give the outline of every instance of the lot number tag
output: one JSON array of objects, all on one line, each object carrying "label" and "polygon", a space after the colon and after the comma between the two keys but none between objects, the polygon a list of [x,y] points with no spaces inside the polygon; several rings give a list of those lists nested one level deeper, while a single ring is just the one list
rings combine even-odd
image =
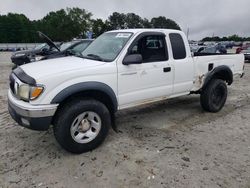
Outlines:
[{"label": "lot number tag", "polygon": [[116,38],[129,38],[131,35],[131,33],[118,33],[116,36]]}]

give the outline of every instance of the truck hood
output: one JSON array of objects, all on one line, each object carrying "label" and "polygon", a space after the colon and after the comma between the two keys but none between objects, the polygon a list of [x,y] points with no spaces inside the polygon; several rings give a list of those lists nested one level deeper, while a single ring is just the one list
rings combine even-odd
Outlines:
[{"label": "truck hood", "polygon": [[55,48],[56,49],[60,52],[60,50],[54,42],[47,36],[43,33],[39,31],[38,32],[39,37],[45,41],[51,48]]},{"label": "truck hood", "polygon": [[78,70],[81,69],[86,70],[87,68],[91,68],[97,66],[99,66],[105,64],[105,62],[98,61],[71,56],[67,57],[61,58],[47,60],[35,62],[33,63],[22,65],[21,68],[27,74],[32,77],[36,80],[39,80],[40,78],[44,78],[49,76],[59,74],[68,71]]}]

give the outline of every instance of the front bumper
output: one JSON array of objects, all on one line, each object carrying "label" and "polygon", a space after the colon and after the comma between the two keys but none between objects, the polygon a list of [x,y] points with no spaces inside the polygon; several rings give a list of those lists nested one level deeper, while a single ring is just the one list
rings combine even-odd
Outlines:
[{"label": "front bumper", "polygon": [[32,105],[29,103],[16,99],[13,95],[9,89],[8,96],[8,106],[9,112],[12,117],[18,124],[22,126],[33,130],[37,130],[41,131],[48,130],[49,126],[51,125],[52,119],[57,109],[58,104],[52,105]]}]

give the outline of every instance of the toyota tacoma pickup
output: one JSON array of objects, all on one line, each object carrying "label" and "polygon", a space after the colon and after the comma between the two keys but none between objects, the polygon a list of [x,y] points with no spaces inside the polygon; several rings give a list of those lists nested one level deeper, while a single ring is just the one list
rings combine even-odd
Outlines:
[{"label": "toyota tacoma pickup", "polygon": [[191,54],[187,38],[182,31],[163,29],[129,29],[111,31],[104,33],[89,45],[87,49],[80,55],[48,60],[34,64],[29,64],[16,68],[10,75],[10,88],[8,92],[8,101],[9,111],[13,119],[22,126],[39,131],[48,130],[51,124],[56,139],[63,148],[72,153],[83,153],[94,149],[102,143],[107,135],[110,127],[115,128],[115,113],[120,110],[175,97],[192,94],[200,94],[201,107],[206,111],[215,113],[222,109],[227,99],[227,86],[232,84],[236,76],[244,76],[244,56],[240,54]]}]

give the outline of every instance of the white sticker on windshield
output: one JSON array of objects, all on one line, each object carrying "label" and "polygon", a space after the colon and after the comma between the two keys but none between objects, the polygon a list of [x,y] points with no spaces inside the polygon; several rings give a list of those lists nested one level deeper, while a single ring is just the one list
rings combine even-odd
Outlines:
[{"label": "white sticker on windshield", "polygon": [[131,33],[118,33],[116,36],[116,38],[129,38],[131,35]]}]

